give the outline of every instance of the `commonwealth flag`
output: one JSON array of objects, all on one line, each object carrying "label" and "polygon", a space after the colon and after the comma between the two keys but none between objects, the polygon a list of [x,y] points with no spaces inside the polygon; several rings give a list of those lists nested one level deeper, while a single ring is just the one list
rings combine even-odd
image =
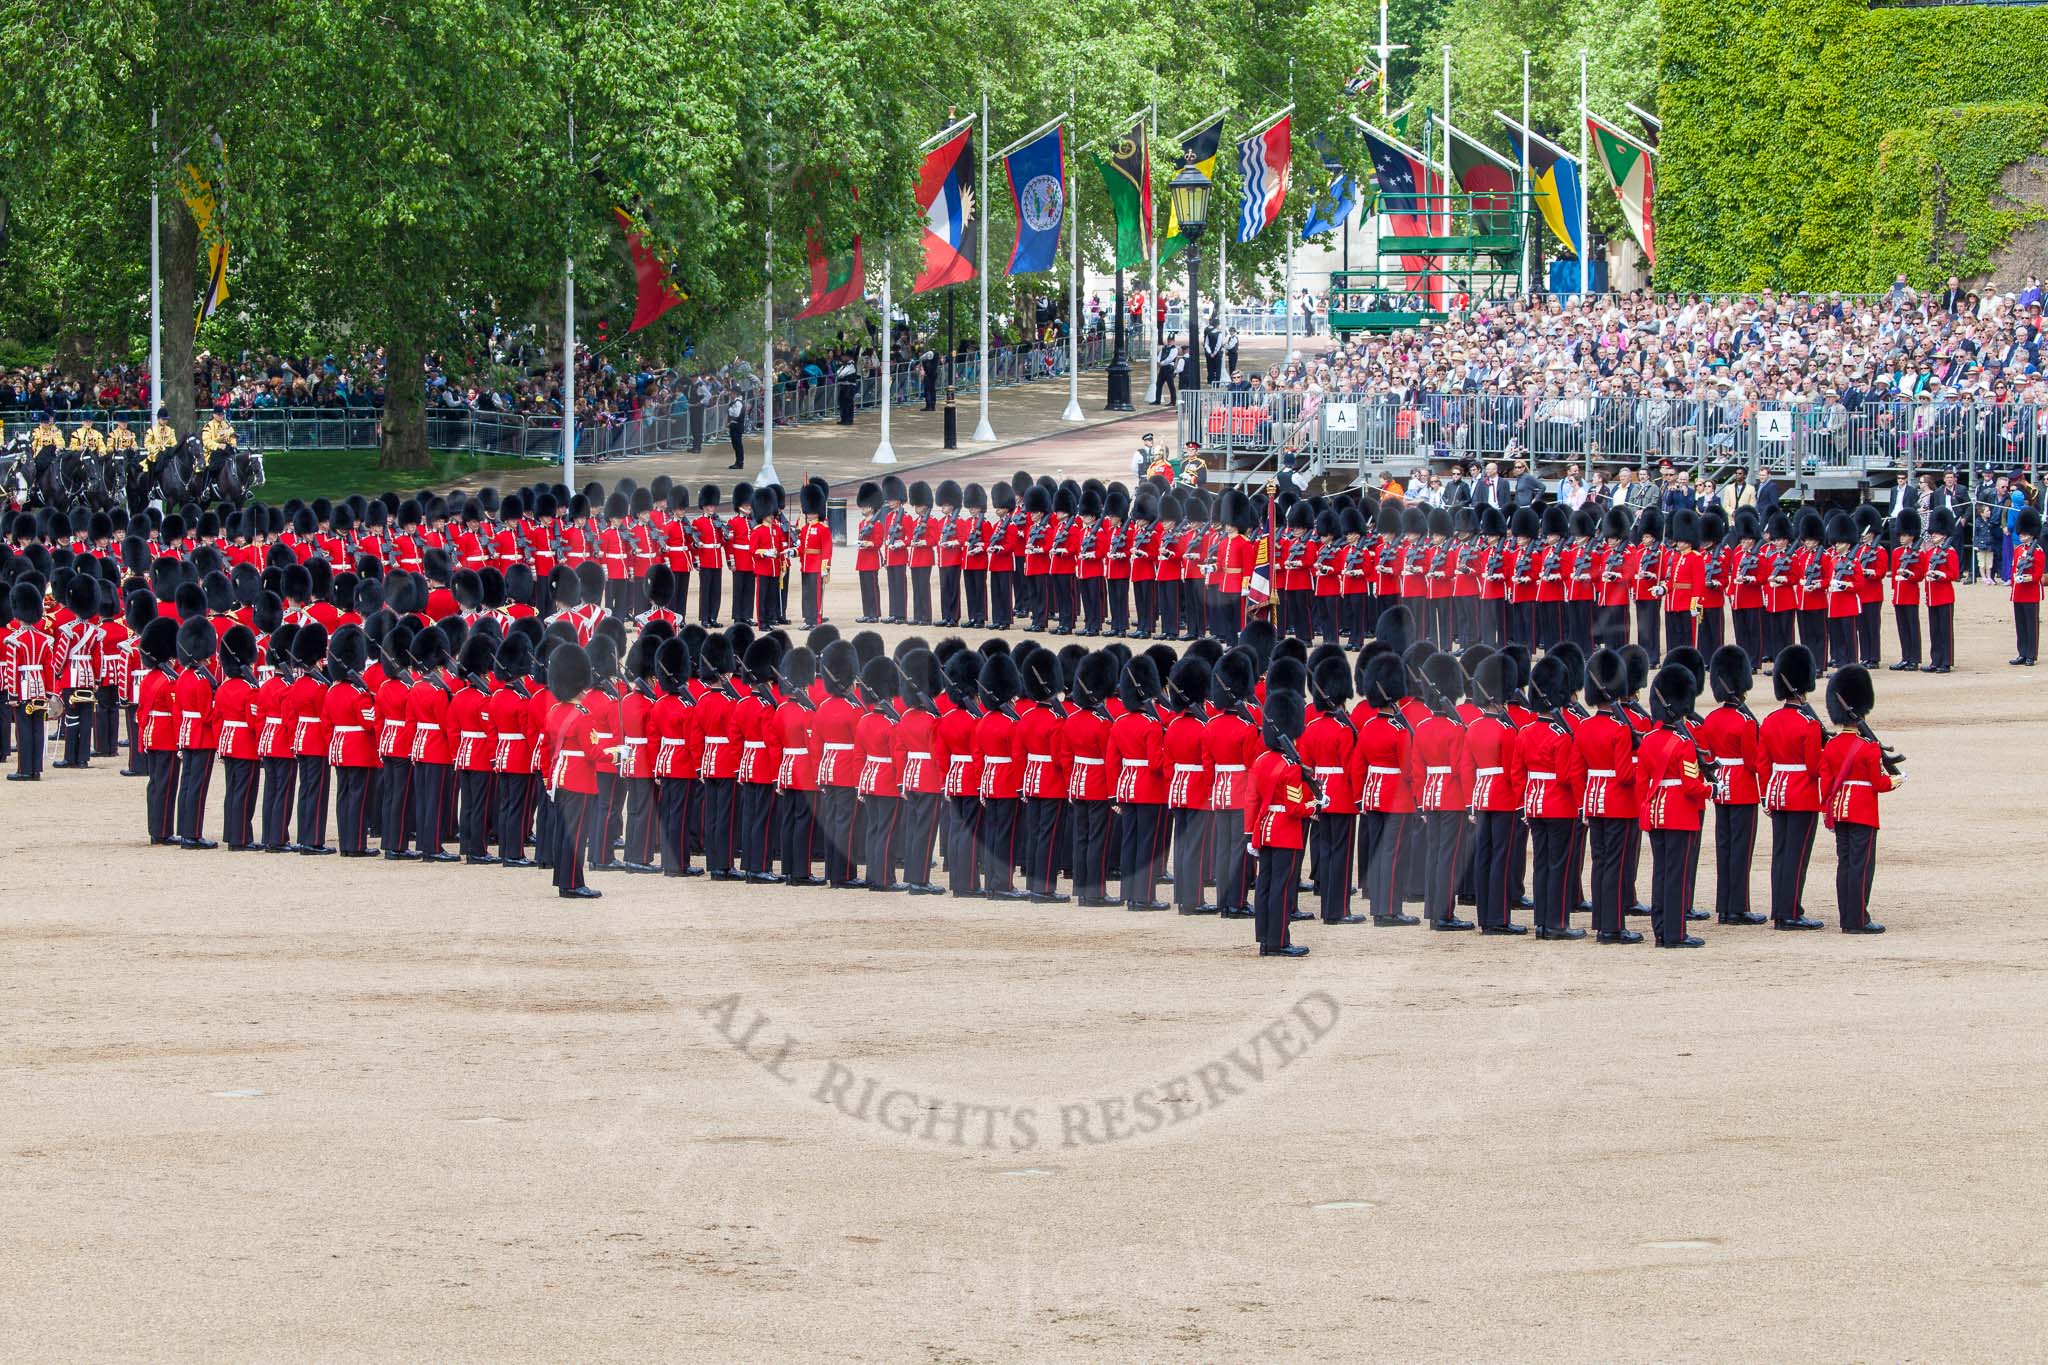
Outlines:
[{"label": "commonwealth flag", "polygon": [[1588,114],[1586,120],[1593,156],[1608,172],[1625,221],[1647,260],[1654,264],[1654,159],[1650,149],[1601,119]]},{"label": "commonwealth flag", "polygon": [[1561,148],[1496,111],[1495,115],[1505,126],[1518,163],[1526,162],[1530,169],[1530,189],[1540,214],[1566,255],[1579,257],[1578,229],[1583,186],[1578,161],[1564,152]]},{"label": "commonwealth flag", "polygon": [[208,266],[206,286],[195,321],[195,335],[199,325],[212,316],[228,297],[226,277],[229,254],[229,245],[225,234],[216,230],[217,199],[211,184],[197,166],[187,164],[179,190],[197,226],[200,240],[206,244]]},{"label": "commonwealth flag", "polygon": [[1145,265],[1152,252],[1153,195],[1146,122],[1141,115],[1128,132],[1114,139],[1109,159],[1095,158],[1115,214],[1117,226],[1116,268],[1129,270]]},{"label": "commonwealth flag", "polygon": [[[1211,181],[1215,179],[1224,119],[1223,113],[1218,113],[1208,124],[1191,131],[1181,142],[1183,163],[1190,159]],[[1160,261],[1170,260],[1186,243],[1169,197],[1169,222],[1166,236],[1160,244]]]}]

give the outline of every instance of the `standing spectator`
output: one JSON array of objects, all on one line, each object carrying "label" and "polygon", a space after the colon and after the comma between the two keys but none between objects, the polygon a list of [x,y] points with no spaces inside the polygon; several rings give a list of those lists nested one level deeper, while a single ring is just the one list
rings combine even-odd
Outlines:
[{"label": "standing spectator", "polygon": [[1513,462],[1514,484],[1514,508],[1533,507],[1540,503],[1543,491],[1541,481],[1532,471],[1526,460],[1518,459]]}]

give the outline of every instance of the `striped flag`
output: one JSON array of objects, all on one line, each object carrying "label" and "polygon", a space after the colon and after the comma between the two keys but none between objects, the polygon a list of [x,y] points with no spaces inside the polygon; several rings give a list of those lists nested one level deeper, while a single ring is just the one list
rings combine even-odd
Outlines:
[{"label": "striped flag", "polygon": [[1272,566],[1275,562],[1276,512],[1276,499],[1268,497],[1266,535],[1257,542],[1254,564],[1244,595],[1243,620],[1249,620],[1252,613],[1268,605],[1272,597]]},{"label": "striped flag", "polygon": [[1279,217],[1285,201],[1291,163],[1291,115],[1281,118],[1265,131],[1238,142],[1238,151],[1242,196],[1237,239],[1238,243],[1250,243]]}]

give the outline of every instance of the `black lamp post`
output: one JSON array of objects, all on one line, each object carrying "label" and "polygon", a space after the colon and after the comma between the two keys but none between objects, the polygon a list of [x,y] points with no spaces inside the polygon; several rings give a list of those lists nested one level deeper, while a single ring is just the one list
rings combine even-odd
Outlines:
[{"label": "black lamp post", "polygon": [[1124,287],[1123,267],[1119,263],[1115,272],[1115,284],[1113,334],[1113,353],[1107,369],[1107,392],[1106,411],[1132,411],[1130,366],[1126,346]]},{"label": "black lamp post", "polygon": [[1188,340],[1184,389],[1198,387],[1196,381],[1204,375],[1204,359],[1199,348],[1200,322],[1199,296],[1200,240],[1206,227],[1212,184],[1191,155],[1169,186],[1172,208],[1182,234],[1187,238],[1188,282],[1187,328]]}]

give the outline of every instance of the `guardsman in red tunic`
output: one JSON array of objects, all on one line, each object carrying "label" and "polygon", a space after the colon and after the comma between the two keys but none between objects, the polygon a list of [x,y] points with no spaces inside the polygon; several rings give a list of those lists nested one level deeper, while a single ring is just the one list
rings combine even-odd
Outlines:
[{"label": "guardsman in red tunic", "polygon": [[1929,537],[1920,554],[1919,578],[1923,586],[1928,618],[1929,662],[1921,668],[1925,672],[1948,673],[1953,666],[1955,585],[1960,577],[1960,559],[1950,542],[1955,530],[1954,513],[1948,508],[1939,508],[1931,514],[1928,525]]},{"label": "guardsman in red tunic", "polygon": [[1079,604],[1082,637],[1098,637],[1103,631],[1107,600],[1106,585],[1116,528],[1112,519],[1105,515],[1113,496],[1090,486],[1083,489],[1080,501],[1080,515],[1072,530],[1076,597]]},{"label": "guardsman in red tunic", "polygon": [[8,781],[39,781],[43,772],[46,717],[51,698],[57,691],[55,645],[43,628],[44,600],[33,582],[17,582],[10,591],[9,609],[16,622],[0,645],[0,692],[11,705],[17,741],[17,768]]},{"label": "guardsman in red tunic", "polygon": [[[980,483],[967,485],[961,495],[961,513],[952,531],[958,550],[959,585],[964,597],[964,624],[971,629],[981,629],[987,622],[989,582],[989,541],[994,527],[988,518],[988,492]],[[956,596],[950,618],[946,608],[946,579],[942,540],[941,575],[941,624],[949,626],[962,624],[961,601]]]},{"label": "guardsman in red tunic", "polygon": [[935,696],[938,684],[937,663],[928,650],[914,648],[904,652],[899,662],[901,696],[891,737],[893,757],[903,796],[897,846],[910,895],[941,895],[946,890],[932,881],[936,832],[947,767],[943,758],[938,734],[941,717]]},{"label": "guardsman in red tunic", "polygon": [[[989,628],[1006,631],[1014,622],[1017,605],[1024,600],[1016,583],[1016,569],[1024,547],[1024,530],[1028,517],[1022,507],[1013,482],[998,482],[990,491],[994,512],[984,525],[988,556]],[[972,600],[970,595],[970,626],[978,627],[980,623],[972,618]]]},{"label": "guardsman in red tunic", "polygon": [[1869,898],[1875,871],[1880,794],[1894,789],[1905,780],[1895,769],[1897,762],[1869,732],[1864,720],[1874,707],[1874,685],[1867,670],[1858,665],[1837,672],[1825,694],[1831,720],[1843,728],[1828,742],[1823,753],[1821,786],[1826,821],[1835,834],[1837,854],[1836,884],[1839,926],[1846,933],[1882,934],[1886,927],[1869,919]]},{"label": "guardsman in red tunic", "polygon": [[1138,654],[1127,663],[1118,683],[1118,698],[1124,710],[1111,727],[1107,758],[1117,807],[1122,821],[1121,897],[1128,911],[1167,910],[1155,894],[1171,830],[1167,815],[1168,775],[1165,754],[1165,723],[1157,708],[1162,690],[1156,666],[1150,657]]},{"label": "guardsman in red tunic", "polygon": [[[411,648],[416,630],[403,620],[390,628],[380,645],[384,677],[376,689],[378,725],[377,745],[382,764],[379,788],[381,853],[388,860],[408,860],[418,856],[409,847],[411,835],[411,756],[413,736],[408,713],[412,680]],[[273,635],[272,652],[277,653],[276,639]]]},{"label": "guardsman in red tunic", "polygon": [[239,624],[221,638],[219,654],[223,679],[214,696],[214,721],[219,737],[218,751],[225,773],[222,840],[233,852],[252,849],[259,763],[256,756],[254,665],[258,649],[253,632]]},{"label": "guardsman in red tunic", "polygon": [[[1083,634],[1104,634],[1119,638],[1128,634],[1130,625],[1130,582],[1132,571],[1132,549],[1140,528],[1132,521],[1132,497],[1119,487],[1112,487],[1105,496],[1103,516],[1097,528],[1094,550],[1101,568],[1102,577],[1094,592],[1093,607],[1098,617]],[[1084,617],[1091,600],[1084,597]],[[1084,590],[1089,586],[1084,564]]]},{"label": "guardsman in red tunic", "polygon": [[1424,914],[1435,929],[1459,930],[1476,927],[1456,917],[1455,906],[1461,870],[1465,867],[1472,764],[1466,745],[1467,724],[1459,706],[1465,684],[1465,674],[1456,656],[1441,651],[1426,658],[1421,669],[1430,714],[1414,725],[1413,755],[1419,774],[1418,800],[1424,843]]},{"label": "guardsman in red tunic", "polygon": [[1159,525],[1162,503],[1161,495],[1145,487],[1134,496],[1129,525],[1128,551],[1131,585],[1135,614],[1128,630],[1114,633],[1148,640],[1158,613],[1156,581],[1158,554],[1163,540]]},{"label": "guardsman in red tunic", "polygon": [[1794,577],[1796,555],[1792,540],[1792,521],[1786,513],[1776,512],[1769,517],[1765,526],[1765,544],[1759,558],[1759,566],[1764,578],[1764,593],[1760,667],[1766,671],[1774,668],[1777,656],[1793,642],[1799,596],[1798,586]]},{"label": "guardsman in red tunic", "polygon": [[1316,889],[1321,919],[1325,924],[1360,924],[1365,919],[1352,911],[1350,901],[1353,879],[1352,853],[1359,806],[1352,768],[1359,739],[1358,727],[1346,709],[1353,696],[1352,666],[1341,652],[1329,652],[1319,657],[1307,676],[1311,710],[1295,748],[1322,794],[1322,803],[1309,838],[1311,846],[1311,880]]},{"label": "guardsman in red tunic", "polygon": [[147,772],[146,823],[151,845],[166,846],[174,842],[175,793],[179,784],[178,721],[175,702],[177,623],[161,616],[145,624],[137,639],[138,666],[144,670],[137,686],[137,741],[141,750],[140,762]]},{"label": "guardsman in red tunic", "polygon": [[447,820],[449,783],[452,779],[453,747],[449,712],[454,690],[444,671],[451,661],[448,637],[438,626],[429,626],[413,638],[410,651],[417,675],[407,693],[406,712],[413,743],[410,756],[413,816],[420,861],[428,863],[456,862],[459,856],[442,848],[450,833]]},{"label": "guardsman in red tunic", "polygon": [[865,482],[858,487],[855,502],[862,515],[855,532],[856,559],[855,566],[859,583],[861,607],[856,623],[864,624],[878,622],[882,614],[880,580],[885,554],[884,540],[887,528],[879,483]]},{"label": "guardsman in red tunic", "polygon": [[1374,925],[1413,925],[1420,920],[1403,912],[1401,901],[1402,848],[1411,834],[1409,827],[1415,808],[1412,783],[1414,772],[1412,727],[1401,706],[1411,693],[1401,655],[1387,649],[1362,658],[1356,673],[1360,703],[1354,714],[1358,737],[1351,763],[1351,783],[1359,795],[1360,822],[1359,865]]},{"label": "guardsman in red tunic", "polygon": [[375,855],[368,842],[377,812],[377,780],[381,763],[377,748],[375,697],[363,674],[369,663],[369,639],[360,626],[343,626],[328,642],[328,671],[332,679],[322,703],[322,717],[329,735],[329,760],[334,783],[338,851],[343,858],[367,858]]},{"label": "guardsman in red tunic", "polygon": [[786,622],[785,577],[787,564],[794,556],[794,544],[790,529],[781,515],[777,492],[764,488],[756,492],[750,543],[753,560],[756,597],[756,620],[764,630]]},{"label": "guardsman in red tunic", "polygon": [[1583,806],[1586,765],[1564,713],[1572,699],[1570,670],[1562,659],[1548,654],[1534,663],[1530,684],[1532,705],[1537,715],[1518,729],[1514,755],[1515,778],[1524,786],[1523,812],[1531,833],[1531,887],[1536,909],[1536,936],[1540,939],[1575,939],[1584,937],[1584,930],[1570,927],[1568,918],[1577,901],[1572,889],[1576,881],[1571,855],[1575,831]]},{"label": "guardsman in red tunic", "polygon": [[1032,649],[1021,668],[1023,699],[1014,704],[1020,718],[1016,732],[1024,763],[1020,791],[1023,806],[1026,889],[1034,903],[1065,903],[1070,897],[1057,892],[1057,878],[1071,848],[1067,795],[1069,764],[1063,737],[1066,708],[1060,699],[1059,657],[1047,649]]},{"label": "guardsman in red tunic", "polygon": [[[1083,490],[1064,486],[1056,501],[1059,517],[1051,538],[1047,582],[1054,595],[1052,634],[1062,635],[1074,633],[1079,612],[1079,562],[1093,520],[1084,523],[1081,513]],[[1095,503],[1099,515],[1099,493]]]},{"label": "guardsman in red tunic", "polygon": [[943,837],[949,889],[956,898],[979,895],[977,839],[982,808],[979,796],[981,769],[974,739],[980,713],[977,702],[980,656],[962,646],[939,666],[938,720],[934,758],[943,765],[942,793],[944,798]]},{"label": "guardsman in red tunic", "polygon": [[934,492],[937,510],[930,527],[930,547],[938,573],[937,624],[948,629],[957,628],[961,621],[963,571],[977,522],[962,515],[963,491],[957,480],[943,480]]},{"label": "guardsman in red tunic", "polygon": [[1254,897],[1255,930],[1261,956],[1304,956],[1310,950],[1290,942],[1290,922],[1298,888],[1305,835],[1302,822],[1315,818],[1317,807],[1311,778],[1286,754],[1304,730],[1305,706],[1296,693],[1278,689],[1267,695],[1261,731],[1265,749],[1253,762],[1248,781],[1258,816],[1251,835],[1260,857]]},{"label": "guardsman in red tunic", "polygon": [[1651,690],[1652,708],[1660,724],[1643,738],[1637,757],[1642,826],[1649,832],[1653,863],[1653,925],[1657,947],[1701,947],[1703,940],[1685,932],[1694,897],[1697,854],[1704,811],[1711,789],[1700,768],[1700,753],[1685,725],[1698,690],[1694,674],[1682,665],[1667,665],[1654,677]]},{"label": "guardsman in red tunic", "polygon": [[1506,706],[1518,679],[1512,659],[1497,653],[1484,656],[1473,668],[1470,691],[1480,714],[1468,722],[1465,743],[1471,774],[1471,803],[1474,815],[1473,883],[1476,917],[1483,935],[1526,934],[1526,927],[1510,923],[1514,904],[1510,889],[1513,878],[1515,852],[1519,839],[1515,821],[1522,804],[1522,791],[1511,775],[1517,727]]},{"label": "guardsman in red tunic", "polygon": [[1784,704],[1762,720],[1759,729],[1760,763],[1764,771],[1763,802],[1771,817],[1773,840],[1771,871],[1771,917],[1774,928],[1799,930],[1820,928],[1820,921],[1805,916],[1801,902],[1820,809],[1819,772],[1823,746],[1823,728],[1806,701],[1817,682],[1814,658],[1803,645],[1791,645],[1778,656],[1773,675],[1774,694]]},{"label": "guardsman in red tunic", "polygon": [[324,718],[324,706],[329,680],[324,671],[329,631],[315,620],[301,626],[292,643],[295,677],[288,692],[286,704],[291,723],[290,748],[297,765],[297,840],[291,850],[311,857],[334,852],[325,842],[327,810],[332,775],[328,760],[329,734]]},{"label": "guardsman in red tunic", "polygon": [[855,728],[855,740],[860,761],[859,794],[863,830],[865,886],[870,891],[902,892],[908,886],[894,875],[903,860],[900,844],[901,786],[894,735],[896,718],[895,707],[901,690],[900,673],[894,661],[886,656],[869,659],[861,669],[859,695],[864,708]]},{"label": "guardsman in red tunic", "polygon": [[1729,547],[1725,579],[1732,608],[1734,643],[1742,647],[1753,671],[1765,656],[1763,645],[1763,628],[1766,574],[1761,542],[1762,524],[1754,508],[1742,508],[1737,511],[1733,526],[1734,544]]},{"label": "guardsman in red tunic", "polygon": [[857,729],[862,710],[855,697],[860,667],[859,654],[850,642],[842,639],[829,642],[820,653],[818,669],[822,692],[809,730],[817,754],[815,820],[827,884],[839,889],[854,887],[861,851],[858,845],[859,779],[862,766],[858,753]]},{"label": "guardsman in red tunic", "polygon": [[729,729],[741,752],[736,775],[735,815],[741,872],[747,880],[768,883],[777,880],[770,869],[777,847],[776,783],[779,771],[779,728],[773,715],[779,702],[773,691],[780,656],[777,641],[763,637],[750,642],[734,680],[741,694],[731,707]]},{"label": "guardsman in red tunic", "polygon": [[910,511],[904,519],[911,601],[910,620],[912,625],[929,626],[933,619],[932,570],[936,566],[939,520],[933,513],[933,492],[929,483],[921,480],[912,483],[908,489]]},{"label": "guardsman in red tunic", "polygon": [[1204,891],[1215,864],[1215,821],[1210,808],[1213,781],[1207,750],[1207,721],[1212,669],[1198,654],[1184,655],[1170,671],[1166,687],[1166,707],[1171,716],[1162,737],[1168,774],[1167,808],[1171,809],[1175,907],[1183,915],[1215,913],[1216,907],[1204,902]]},{"label": "guardsman in red tunic", "polygon": [[2042,520],[2040,513],[2029,508],[2019,512],[2016,522],[2017,538],[2012,547],[2008,575],[2015,622],[2017,654],[2009,663],[2018,666],[2034,666],[2037,661],[2040,627],[2040,608],[2042,581],[2048,570],[2048,555],[2039,543]]},{"label": "guardsman in red tunic", "polygon": [[1671,513],[1670,542],[1666,547],[1656,589],[1661,599],[1664,616],[1664,645],[1666,650],[1682,646],[1699,648],[1699,623],[1703,611],[1705,560],[1699,548],[1704,534],[1699,513],[1682,508]]},{"label": "guardsman in red tunic", "polygon": [[718,511],[722,498],[720,486],[706,483],[700,490],[698,498],[699,515],[689,523],[691,549],[699,580],[699,623],[707,628],[716,628],[720,623],[724,553],[723,524]]},{"label": "guardsman in red tunic", "polygon": [[1589,659],[1584,693],[1592,712],[1574,727],[1574,740],[1587,767],[1583,811],[1590,849],[1590,897],[1597,942],[1612,944],[1641,943],[1641,934],[1626,930],[1624,918],[1636,899],[1629,857],[1630,830],[1641,828],[1634,753],[1638,731],[1621,704],[1627,693],[1627,665],[1620,654],[1604,647]]},{"label": "guardsman in red tunic", "polygon": [[911,555],[911,533],[913,518],[907,507],[908,491],[902,479],[894,475],[885,475],[882,481],[882,562],[887,588],[887,613],[885,623],[903,624],[908,618],[908,572]]},{"label": "guardsman in red tunic", "polygon": [[1075,900],[1082,907],[1101,908],[1116,904],[1107,894],[1107,882],[1117,866],[1118,852],[1111,815],[1112,787],[1107,760],[1113,717],[1106,705],[1117,678],[1118,666],[1115,656],[1099,652],[1083,657],[1076,666],[1067,709],[1058,729],[1057,752],[1065,757],[1066,795],[1071,829],[1071,858]]},{"label": "guardsman in red tunic", "polygon": [[743,745],[734,712],[743,699],[730,678],[737,665],[731,641],[721,634],[706,637],[699,652],[699,674],[707,685],[697,702],[703,748],[700,773],[701,829],[709,876],[714,880],[733,880],[742,875],[735,868],[739,853],[737,810],[737,781]]},{"label": "guardsman in red tunic", "polygon": [[800,581],[800,609],[804,626],[814,629],[826,620],[823,595],[830,576],[833,545],[830,527],[826,519],[828,493],[823,485],[808,481],[800,491],[800,505],[803,521],[798,533],[795,551]]},{"label": "guardsman in red tunic", "polygon": [[1021,671],[1008,653],[996,652],[981,660],[977,684],[984,713],[975,722],[973,746],[980,772],[981,817],[978,841],[984,893],[991,900],[1025,900],[1029,893],[1013,889],[1013,873],[1016,866],[1023,751],[1017,734],[1020,718],[1013,705],[1021,689]]},{"label": "guardsman in red tunic", "polygon": [[178,719],[177,741],[180,765],[177,816],[177,844],[184,849],[214,849],[217,845],[203,837],[205,806],[218,740],[213,717],[213,696],[216,683],[212,671],[220,636],[203,616],[181,622],[175,639],[182,670],[172,690]]},{"label": "guardsman in red tunic", "polygon": [[655,670],[660,692],[649,715],[648,737],[654,752],[654,777],[658,787],[660,863],[664,876],[674,878],[701,875],[701,870],[690,866],[692,816],[695,811],[702,758],[701,732],[695,696],[690,687],[693,666],[687,645],[677,638],[664,641],[656,653]]},{"label": "guardsman in red tunic", "polygon": [[735,483],[732,493],[733,510],[721,530],[722,539],[730,559],[733,582],[732,599],[734,622],[753,624],[756,589],[753,578],[757,568],[753,559],[751,537],[754,491],[750,483]]},{"label": "guardsman in red tunic", "polygon": [[1840,668],[1859,661],[1857,632],[1860,604],[1853,542],[1855,538],[1854,524],[1848,515],[1838,512],[1828,518],[1826,531],[1828,546],[1822,559],[1828,646],[1829,668]]},{"label": "guardsman in red tunic", "polygon": [[1634,527],[1635,542],[1624,558],[1624,572],[1634,607],[1635,629],[1634,641],[1652,657],[1662,657],[1659,573],[1663,532],[1663,514],[1658,508],[1646,508],[1637,515]]},{"label": "guardsman in red tunic", "polygon": [[257,751],[262,777],[262,808],[261,847],[265,852],[282,853],[291,851],[291,823],[298,770],[295,740],[297,729],[295,708],[308,694],[292,692],[298,671],[293,654],[299,627],[288,623],[277,626],[269,635],[266,647],[271,675],[259,683],[254,699],[253,719],[257,726]]},{"label": "guardsman in red tunic", "polygon": [[1709,664],[1709,680],[1713,695],[1720,704],[1693,728],[1703,757],[1712,761],[1714,771],[1708,775],[1715,805],[1715,839],[1717,859],[1716,913],[1719,923],[1735,925],[1763,924],[1767,918],[1750,910],[1750,881],[1760,796],[1759,770],[1761,759],[1759,723],[1745,703],[1754,678],[1746,654],[1739,645],[1718,649]]},{"label": "guardsman in red tunic", "polygon": [[1259,751],[1261,717],[1252,704],[1259,675],[1252,654],[1242,646],[1225,654],[1212,668],[1209,718],[1205,726],[1205,759],[1211,781],[1210,800],[1215,858],[1210,879],[1216,884],[1219,912],[1223,918],[1251,918],[1250,888],[1257,869],[1247,849],[1247,832],[1257,820],[1248,772]]},{"label": "guardsman in red tunic", "polygon": [[490,838],[495,812],[492,760],[496,740],[485,718],[492,691],[489,676],[498,649],[495,639],[480,632],[465,639],[456,670],[456,689],[449,707],[449,724],[453,737],[453,774],[458,786],[457,852],[471,865],[495,865],[498,859],[490,853]]},{"label": "guardsman in red tunic", "polygon": [[581,701],[594,681],[590,660],[581,646],[563,642],[548,656],[548,695],[553,698],[542,731],[539,751],[547,790],[557,809],[555,848],[552,853],[553,882],[562,898],[593,899],[602,894],[585,884],[584,859],[598,786],[595,758],[602,739],[600,725]]},{"label": "guardsman in red tunic", "polygon": [[1893,525],[1895,540],[1886,561],[1901,659],[1890,666],[1891,671],[1917,671],[1922,661],[1922,639],[1920,619],[1921,589],[1919,574],[1921,565],[1920,540],[1922,520],[1918,510],[1906,509],[1898,514]]}]

